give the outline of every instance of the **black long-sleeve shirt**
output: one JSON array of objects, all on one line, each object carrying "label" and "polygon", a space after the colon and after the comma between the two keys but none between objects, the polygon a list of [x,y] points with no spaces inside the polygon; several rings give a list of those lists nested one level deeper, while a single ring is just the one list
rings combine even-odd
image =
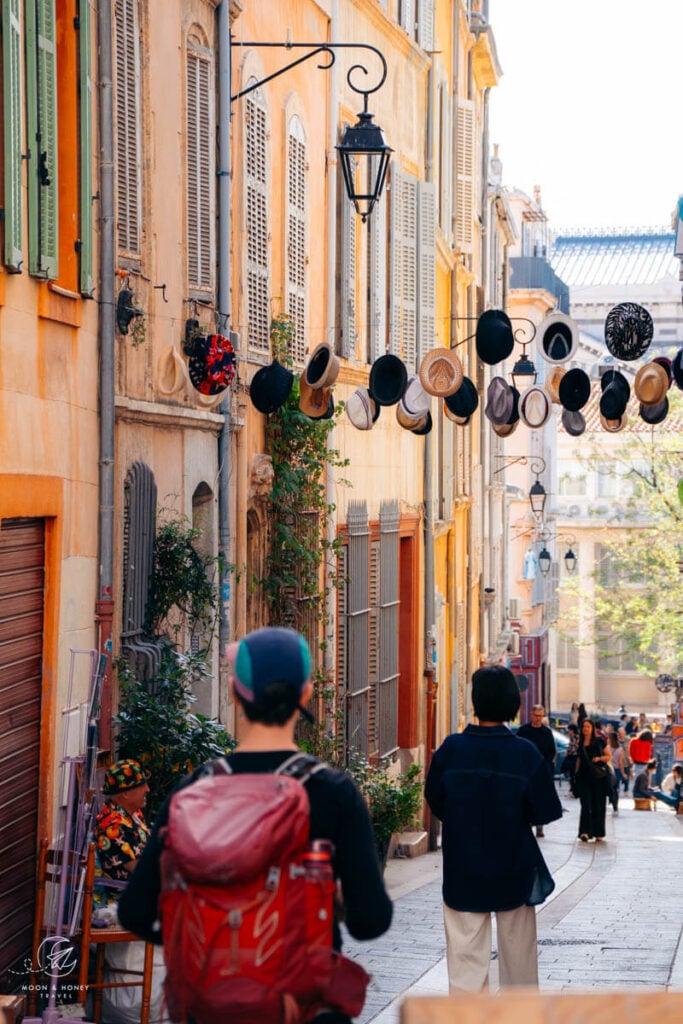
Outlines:
[{"label": "black long-sleeve shirt", "polygon": [[[378,937],[389,928],[392,917],[392,904],[385,889],[375,846],[370,818],[364,800],[352,779],[343,772],[327,767],[312,774],[305,783],[310,803],[310,839],[330,839],[334,846],[333,867],[335,875],[341,882],[347,928],[353,937],[360,940]],[[123,926],[148,941],[162,943],[158,903],[160,889],[160,857],[164,842],[160,833],[168,821],[169,798],[162,807],[149,839],[118,905],[119,918]],[[235,752],[227,758],[234,773],[272,773],[293,754],[291,750],[260,752]],[[191,785],[203,770],[199,769],[180,784]],[[341,935],[335,923],[335,948],[341,948]]]},{"label": "black long-sleeve shirt", "polygon": [[530,741],[535,744],[544,758],[553,768],[556,755],[556,746],[553,734],[551,729],[543,724],[539,726],[534,726],[530,723],[526,723],[517,730],[517,735]]}]

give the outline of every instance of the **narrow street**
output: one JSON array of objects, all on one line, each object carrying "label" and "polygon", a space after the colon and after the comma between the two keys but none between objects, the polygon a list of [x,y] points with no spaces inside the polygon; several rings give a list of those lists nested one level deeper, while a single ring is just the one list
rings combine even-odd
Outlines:
[{"label": "narrow street", "polygon": [[[545,827],[545,838],[539,840],[557,887],[538,913],[540,989],[547,991],[623,989],[647,988],[658,991],[683,988],[683,891],[678,883],[683,839],[683,818],[660,803],[655,813],[635,811],[630,796],[621,797],[618,816],[607,810],[607,838],[604,844],[577,842],[578,804],[563,782],[559,790],[565,813],[562,820]],[[431,853],[415,859],[392,860],[387,867],[387,883],[395,903],[394,923],[388,934],[372,943],[345,942],[345,952],[359,959],[373,977],[366,1004],[358,1024],[398,1024],[400,1001],[407,995],[445,995],[448,991],[440,897],[441,854]],[[491,974],[492,989],[497,987],[494,962]]]}]

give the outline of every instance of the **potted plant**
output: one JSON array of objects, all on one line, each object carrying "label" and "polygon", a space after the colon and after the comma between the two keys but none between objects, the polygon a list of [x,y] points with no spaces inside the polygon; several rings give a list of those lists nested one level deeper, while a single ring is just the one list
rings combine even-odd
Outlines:
[{"label": "potted plant", "polygon": [[416,825],[422,801],[421,765],[413,763],[405,771],[394,775],[390,773],[386,764],[373,765],[358,752],[350,753],[347,771],[357,784],[367,803],[374,833],[376,846],[381,865],[385,869],[392,835]]}]

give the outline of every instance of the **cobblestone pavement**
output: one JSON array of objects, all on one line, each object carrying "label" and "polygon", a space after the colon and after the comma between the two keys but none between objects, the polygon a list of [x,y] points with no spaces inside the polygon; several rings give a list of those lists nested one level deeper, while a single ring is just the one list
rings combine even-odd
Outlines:
[{"label": "cobblestone pavement", "polygon": [[[562,820],[545,827],[545,837],[539,841],[557,887],[538,911],[539,975],[542,991],[641,988],[656,990],[683,989],[683,887],[680,882],[683,859],[683,818],[661,803],[655,813],[635,811],[630,797],[622,795],[617,816],[608,806],[606,843],[577,843],[579,805],[562,785],[559,790],[565,813]],[[391,861],[387,868],[387,885],[395,903],[394,920],[388,934],[373,942],[358,943],[345,936],[344,952],[358,959],[373,976],[359,1024],[398,1024],[400,1003],[407,994],[442,995],[448,992],[441,904],[441,853],[432,853],[412,859]],[[494,962],[491,974],[491,988],[498,986]]]}]

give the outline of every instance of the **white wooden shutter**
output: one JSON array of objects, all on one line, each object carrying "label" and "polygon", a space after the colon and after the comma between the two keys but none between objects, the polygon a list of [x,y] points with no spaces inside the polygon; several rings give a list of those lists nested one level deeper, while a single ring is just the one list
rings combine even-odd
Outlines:
[{"label": "white wooden shutter", "polygon": [[415,178],[402,172],[393,164],[391,184],[391,235],[390,258],[391,289],[390,300],[390,351],[403,359],[410,373],[414,372],[416,359],[417,249],[417,182]]},{"label": "white wooden shutter", "polygon": [[457,212],[456,245],[460,251],[468,253],[472,252],[474,236],[473,236],[475,169],[474,103],[470,100],[458,99],[457,112],[456,198]]},{"label": "white wooden shutter", "polygon": [[416,18],[415,13],[415,6],[416,0],[400,0],[400,24],[407,32],[411,38],[414,38]]},{"label": "white wooden shutter", "polygon": [[19,0],[3,0],[2,11],[3,55],[3,125],[4,147],[4,228],[5,238],[4,259],[7,269],[21,271],[23,259],[22,172],[22,110],[21,35]]},{"label": "white wooden shutter", "polygon": [[187,217],[188,283],[190,287],[211,290],[213,282],[213,271],[215,259],[214,222],[214,150],[213,79],[211,59],[189,47],[186,55],[187,121],[186,130],[187,158]]},{"label": "white wooden shutter", "polygon": [[139,258],[141,252],[141,224],[142,202],[141,146],[140,53],[138,7],[138,0],[115,0],[115,42],[116,76],[115,101],[116,107],[117,243],[120,253]]},{"label": "white wooden shutter", "polygon": [[440,102],[440,155],[439,170],[440,176],[438,201],[439,205],[439,223],[447,243],[451,245],[452,235],[452,194],[453,190],[452,173],[452,109],[451,96],[446,82],[443,82],[439,90]]},{"label": "white wooden shutter", "polygon": [[341,356],[346,359],[355,358],[357,335],[356,266],[356,245],[357,217],[355,209],[348,200],[343,185],[340,190],[341,194],[340,284],[341,302],[340,318],[341,334]]},{"label": "white wooden shutter", "polygon": [[419,311],[417,360],[419,365],[424,355],[435,346],[435,219],[434,185],[430,182],[418,182],[419,273],[418,280]]},{"label": "white wooden shutter", "polygon": [[419,4],[418,25],[418,42],[423,50],[430,52],[434,49],[434,0],[418,0]]},{"label": "white wooden shutter", "polygon": [[369,319],[370,361],[373,362],[386,352],[387,308],[387,209],[385,190],[375,206],[371,217],[368,221],[370,276],[369,287]]},{"label": "white wooden shutter", "polygon": [[93,268],[93,140],[92,126],[91,19],[90,0],[79,0],[79,85],[80,171],[79,194],[80,209],[79,270],[79,287],[82,294],[91,298],[94,289]]},{"label": "white wooden shutter", "polygon": [[270,354],[269,277],[268,208],[267,119],[267,113],[261,90],[257,88],[245,98],[245,159],[247,267],[248,336],[250,354],[257,357]]},{"label": "white wooden shutter", "polygon": [[307,318],[306,285],[307,254],[306,220],[307,153],[303,125],[298,117],[293,117],[290,121],[288,134],[286,209],[286,270],[287,310],[293,319],[295,329],[291,352],[295,366],[300,367],[305,363]]},{"label": "white wooden shutter", "polygon": [[56,21],[54,0],[37,0],[25,7],[26,30],[27,115],[28,147],[31,154],[28,167],[29,231],[29,272],[53,279],[58,276],[58,207],[57,112]]}]

